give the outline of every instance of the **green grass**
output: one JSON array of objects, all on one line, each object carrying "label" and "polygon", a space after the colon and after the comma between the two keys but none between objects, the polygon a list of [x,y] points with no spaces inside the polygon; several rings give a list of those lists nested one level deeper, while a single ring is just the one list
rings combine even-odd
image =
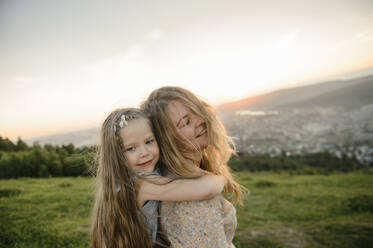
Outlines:
[{"label": "green grass", "polygon": [[[237,180],[250,190],[251,194],[245,198],[244,205],[237,207],[238,226],[234,242],[237,248],[246,247],[317,247],[370,247],[373,241],[373,176],[358,172],[343,174],[317,175],[297,175],[293,176],[288,174],[260,173],[252,174],[244,172],[237,175]],[[0,247],[89,247],[89,230],[90,214],[93,202],[93,187],[91,178],[60,178],[38,179],[23,178],[14,180],[0,180]]]},{"label": "green grass", "polygon": [[[89,247],[89,228],[90,220],[89,218],[93,200],[93,194],[92,179],[88,178],[66,178],[36,179],[23,178],[15,180],[1,180],[0,183],[0,247]],[[1,192],[19,192],[15,194],[5,194]]]},{"label": "green grass", "polygon": [[260,174],[240,174],[238,180],[251,191],[251,195],[246,198],[244,205],[237,207],[238,227],[234,241],[237,247],[350,247],[370,247],[373,243],[373,189],[373,175],[357,173],[321,175],[302,175],[292,176],[288,174],[272,174],[268,173]]}]

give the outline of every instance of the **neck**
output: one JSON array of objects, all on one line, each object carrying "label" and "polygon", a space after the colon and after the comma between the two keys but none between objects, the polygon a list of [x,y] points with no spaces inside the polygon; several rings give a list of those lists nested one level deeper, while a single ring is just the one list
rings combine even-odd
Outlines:
[{"label": "neck", "polygon": [[202,159],[202,154],[198,152],[194,152],[190,154],[189,154],[188,158],[192,161],[193,165],[197,166],[198,167],[202,166],[201,165]]},{"label": "neck", "polygon": [[184,158],[190,161],[190,165],[192,165],[196,167],[200,168],[202,163],[202,151],[200,151],[193,149],[195,150],[184,150],[183,155]]}]

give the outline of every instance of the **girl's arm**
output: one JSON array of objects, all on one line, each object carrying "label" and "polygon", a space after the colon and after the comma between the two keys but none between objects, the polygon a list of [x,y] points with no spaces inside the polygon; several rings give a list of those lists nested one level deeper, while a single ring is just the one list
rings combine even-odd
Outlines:
[{"label": "girl's arm", "polygon": [[214,196],[221,193],[227,181],[225,177],[221,175],[215,175],[207,174],[195,179],[177,179],[172,181],[168,178],[157,176],[149,177],[150,180],[139,180],[139,192],[138,197],[140,206],[149,200],[178,201],[200,200],[212,198]]}]

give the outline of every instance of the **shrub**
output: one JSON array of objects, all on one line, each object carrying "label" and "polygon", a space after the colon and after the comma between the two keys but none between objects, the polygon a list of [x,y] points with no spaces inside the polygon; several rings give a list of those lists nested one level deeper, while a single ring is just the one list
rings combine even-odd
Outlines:
[{"label": "shrub", "polygon": [[348,208],[351,212],[368,212],[373,213],[373,196],[369,195],[359,195],[348,199],[346,204]]},{"label": "shrub", "polygon": [[20,190],[14,189],[1,189],[0,192],[0,198],[5,197],[10,197],[19,195],[21,192]]},{"label": "shrub", "polygon": [[255,183],[255,186],[261,188],[268,187],[272,187],[277,185],[276,183],[269,181],[257,181],[259,182]]}]

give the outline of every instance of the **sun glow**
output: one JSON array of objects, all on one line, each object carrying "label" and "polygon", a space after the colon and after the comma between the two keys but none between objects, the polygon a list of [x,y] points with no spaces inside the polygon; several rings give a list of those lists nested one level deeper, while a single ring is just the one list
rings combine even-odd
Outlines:
[{"label": "sun glow", "polygon": [[[138,1],[129,2],[121,1],[112,5],[95,3],[90,5],[92,11],[86,12],[87,4],[82,2],[71,5],[61,1],[57,15],[55,5],[51,3],[6,4],[0,8],[3,23],[0,47],[0,79],[1,83],[0,112],[2,119],[0,125],[1,135],[14,139],[18,136],[27,137],[66,131],[98,125],[108,112],[117,107],[138,105],[153,89],[167,85],[181,86],[193,91],[207,101],[215,105],[284,88],[322,81],[331,76],[373,66],[373,29],[372,4],[366,0],[325,2],[318,1],[259,1],[254,4],[250,1],[230,2],[203,1],[203,3],[192,2],[185,5],[175,1],[160,2],[150,8],[146,8]],[[72,13],[78,14],[76,18],[70,18]],[[33,31],[38,26],[38,32]]]}]

